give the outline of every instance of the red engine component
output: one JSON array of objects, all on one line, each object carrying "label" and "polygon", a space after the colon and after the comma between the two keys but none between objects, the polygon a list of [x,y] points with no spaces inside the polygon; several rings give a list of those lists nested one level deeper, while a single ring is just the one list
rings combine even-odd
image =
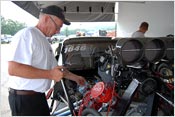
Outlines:
[{"label": "red engine component", "polygon": [[97,102],[105,103],[109,102],[109,101],[112,97],[112,87],[106,84],[103,83],[105,82],[99,82],[95,84],[91,90],[91,92],[90,96],[95,99],[96,99]]},{"label": "red engine component", "polygon": [[[110,101],[112,101],[113,97],[117,98],[117,95],[115,91],[114,90],[114,86],[116,85],[109,83],[99,82],[95,84],[90,90],[85,93],[87,94],[85,94],[79,109],[78,116],[81,116],[81,114],[84,108],[86,107],[95,108],[93,109],[98,110],[101,106],[102,108],[102,104],[105,103],[109,103],[110,107],[111,105]],[[118,102],[114,99],[116,102],[114,103]]]}]

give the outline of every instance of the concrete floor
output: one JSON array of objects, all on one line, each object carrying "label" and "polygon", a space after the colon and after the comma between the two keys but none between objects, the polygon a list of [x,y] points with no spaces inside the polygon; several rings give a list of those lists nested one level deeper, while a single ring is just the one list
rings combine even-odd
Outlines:
[{"label": "concrete floor", "polygon": [[8,91],[7,87],[2,87],[1,85],[1,117],[7,117],[11,116],[11,112],[8,101]]},{"label": "concrete floor", "polygon": [[7,62],[8,54],[9,44],[1,44],[1,97],[0,97],[1,117],[7,117],[11,116],[11,113],[10,108],[8,102],[8,86],[9,76],[7,70]]}]

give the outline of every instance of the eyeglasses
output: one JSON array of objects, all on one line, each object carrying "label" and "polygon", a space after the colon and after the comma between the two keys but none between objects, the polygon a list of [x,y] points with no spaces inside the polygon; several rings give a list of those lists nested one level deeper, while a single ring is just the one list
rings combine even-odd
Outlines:
[{"label": "eyeglasses", "polygon": [[60,30],[61,27],[57,25],[51,16],[49,16],[52,21],[53,22],[55,26],[57,31]]}]

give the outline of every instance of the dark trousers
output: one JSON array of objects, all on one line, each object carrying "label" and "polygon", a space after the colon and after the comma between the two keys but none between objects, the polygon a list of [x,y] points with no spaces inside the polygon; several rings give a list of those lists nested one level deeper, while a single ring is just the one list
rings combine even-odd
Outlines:
[{"label": "dark trousers", "polygon": [[44,93],[39,93],[32,95],[21,95],[13,94],[9,92],[9,98],[8,96],[9,101],[10,109],[11,107],[12,116],[49,116],[50,114],[48,104]]}]

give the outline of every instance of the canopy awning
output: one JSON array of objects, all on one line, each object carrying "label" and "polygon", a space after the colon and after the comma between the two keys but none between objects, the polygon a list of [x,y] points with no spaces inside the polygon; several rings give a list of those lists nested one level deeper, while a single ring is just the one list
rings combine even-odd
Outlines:
[{"label": "canopy awning", "polygon": [[96,2],[90,1],[92,2],[82,1],[72,1],[74,2],[68,1],[30,1],[13,1],[13,3],[14,3],[37,18],[38,18],[40,9],[51,5],[56,5],[60,7],[65,11],[65,15],[68,20],[72,22],[106,22],[115,21],[115,2]]}]

